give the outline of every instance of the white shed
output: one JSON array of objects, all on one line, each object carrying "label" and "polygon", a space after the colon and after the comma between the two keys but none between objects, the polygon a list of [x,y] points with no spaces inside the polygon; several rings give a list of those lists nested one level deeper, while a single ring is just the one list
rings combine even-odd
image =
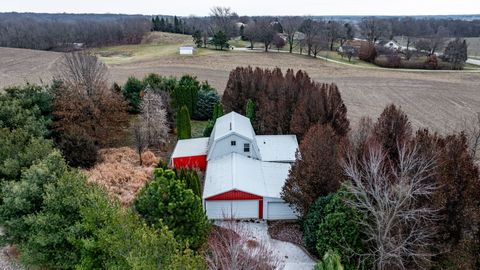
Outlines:
[{"label": "white shed", "polygon": [[181,46],[180,48],[179,46],[179,51],[180,55],[193,55],[194,51],[194,47],[192,46]]}]

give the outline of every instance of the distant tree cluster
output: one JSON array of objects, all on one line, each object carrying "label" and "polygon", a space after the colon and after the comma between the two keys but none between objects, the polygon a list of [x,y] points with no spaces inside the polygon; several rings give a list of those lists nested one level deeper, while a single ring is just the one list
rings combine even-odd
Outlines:
[{"label": "distant tree cluster", "polygon": [[226,112],[234,111],[244,114],[249,99],[255,104],[255,118],[252,124],[258,134],[295,134],[301,139],[310,127],[316,124],[330,123],[335,133],[341,136],[347,134],[349,127],[346,107],[342,100],[340,92],[335,84],[320,84],[315,82],[303,71],[295,72],[289,69],[285,74],[278,68],[272,70],[247,67],[238,67],[230,73],[229,80],[222,98],[222,103]]},{"label": "distant tree cluster", "polygon": [[154,18],[152,18],[152,26],[151,30],[154,31],[158,31],[174,33],[185,34],[192,34],[191,32],[191,28],[186,25],[186,21],[176,16],[172,17],[174,18],[168,17],[161,17],[157,16]]},{"label": "distant tree cluster", "polygon": [[0,46],[5,47],[23,48],[44,50],[67,51],[73,50],[84,47],[95,47],[108,45],[127,44],[135,44],[140,43],[144,35],[149,29],[148,20],[141,16],[111,15],[78,15],[70,14],[66,15],[60,14],[53,15],[43,14],[21,14],[5,13],[0,15]]}]

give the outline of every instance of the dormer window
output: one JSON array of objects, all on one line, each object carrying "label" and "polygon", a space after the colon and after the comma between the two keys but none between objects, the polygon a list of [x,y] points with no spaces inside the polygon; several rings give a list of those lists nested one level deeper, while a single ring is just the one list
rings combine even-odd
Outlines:
[{"label": "dormer window", "polygon": [[245,143],[244,146],[244,152],[250,152],[250,144],[249,143]]},{"label": "dormer window", "polygon": [[236,141],[234,140],[231,141],[231,146],[236,146]]}]

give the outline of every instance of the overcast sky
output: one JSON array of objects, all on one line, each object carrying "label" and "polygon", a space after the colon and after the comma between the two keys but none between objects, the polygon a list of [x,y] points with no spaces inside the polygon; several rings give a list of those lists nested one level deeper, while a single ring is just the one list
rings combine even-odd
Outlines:
[{"label": "overcast sky", "polygon": [[110,13],[141,14],[150,15],[154,14],[187,16],[192,15],[204,16],[209,14],[209,9],[214,6],[223,6],[230,7],[240,15],[444,15],[467,14],[480,14],[480,0],[292,0],[288,1],[282,0],[174,0],[158,0],[154,1],[148,0],[2,0],[0,7],[0,12],[42,12],[55,13],[59,12],[76,13]]}]

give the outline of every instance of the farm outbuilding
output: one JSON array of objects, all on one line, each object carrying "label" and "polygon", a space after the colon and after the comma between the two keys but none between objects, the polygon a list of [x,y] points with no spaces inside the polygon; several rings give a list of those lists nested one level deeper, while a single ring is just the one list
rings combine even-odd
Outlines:
[{"label": "farm outbuilding", "polygon": [[233,112],[217,119],[210,138],[183,140],[178,142],[170,163],[176,168],[187,167],[196,167],[205,171],[205,180],[202,198],[205,211],[210,219],[222,219],[227,218],[248,219],[252,218],[273,220],[280,219],[297,219],[296,213],[280,196],[281,191],[297,152],[298,148],[298,143],[295,135],[270,135],[256,136],[249,119],[239,114]]},{"label": "farm outbuilding", "polygon": [[180,48],[179,46],[179,51],[180,55],[193,55],[194,53],[194,46],[181,46]]}]

